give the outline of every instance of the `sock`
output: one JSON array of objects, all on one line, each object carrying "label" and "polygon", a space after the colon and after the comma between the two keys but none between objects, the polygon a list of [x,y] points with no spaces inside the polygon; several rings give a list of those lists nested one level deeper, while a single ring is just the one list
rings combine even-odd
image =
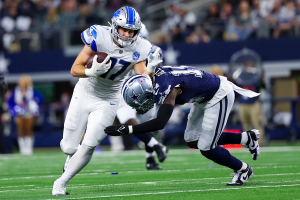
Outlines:
[{"label": "sock", "polygon": [[240,170],[237,171],[239,171],[243,170],[247,168],[247,164],[243,162],[242,161],[242,166]]},{"label": "sock", "polygon": [[146,145],[145,148],[146,154],[146,158],[153,157],[154,155],[153,151],[154,153],[154,149]]},{"label": "sock", "polygon": [[148,147],[153,147],[154,145],[158,144],[158,142],[153,136],[151,139],[147,144]]},{"label": "sock", "polygon": [[242,134],[240,133],[234,133],[226,132],[222,132],[222,133],[218,141],[217,145],[234,144],[240,144],[242,139]]},{"label": "sock", "polygon": [[34,138],[30,136],[25,136],[24,139],[24,149],[26,150],[26,154],[28,155],[32,155],[33,151],[33,148]]},{"label": "sock", "polygon": [[24,141],[24,137],[18,137],[18,140],[19,150],[21,154],[24,154],[24,145],[25,147]]},{"label": "sock", "polygon": [[241,140],[240,144],[244,146],[246,146],[246,144],[248,140],[248,136],[246,132],[242,132],[241,135]]},{"label": "sock", "polygon": [[152,152],[153,153],[146,152],[146,158],[153,157],[154,157],[154,153]]},{"label": "sock", "polygon": [[215,149],[210,150],[206,151],[200,150],[201,153],[207,158],[213,161],[218,164],[228,167],[236,171],[240,170],[242,168],[243,164],[240,160],[230,154],[228,150],[219,146],[216,146]]},{"label": "sock", "polygon": [[143,142],[146,144],[144,145],[147,145],[151,139],[152,138],[154,137],[149,133],[142,133],[140,134],[133,134],[133,135]]},{"label": "sock", "polygon": [[88,164],[92,157],[94,150],[94,148],[92,148],[84,144],[82,144],[75,154],[72,157],[69,162],[68,166],[66,170],[63,174],[59,179],[61,181],[65,183],[66,184],[78,173]]}]

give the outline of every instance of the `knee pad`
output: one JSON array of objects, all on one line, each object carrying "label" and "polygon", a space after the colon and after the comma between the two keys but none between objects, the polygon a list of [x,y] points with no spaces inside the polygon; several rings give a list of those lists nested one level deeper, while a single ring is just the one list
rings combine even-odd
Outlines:
[{"label": "knee pad", "polygon": [[211,143],[209,142],[201,141],[199,138],[197,145],[200,150],[205,151],[211,150]]},{"label": "knee pad", "polygon": [[72,145],[68,144],[63,140],[61,140],[60,145],[62,151],[67,155],[73,155],[77,150],[78,144],[76,145]]}]

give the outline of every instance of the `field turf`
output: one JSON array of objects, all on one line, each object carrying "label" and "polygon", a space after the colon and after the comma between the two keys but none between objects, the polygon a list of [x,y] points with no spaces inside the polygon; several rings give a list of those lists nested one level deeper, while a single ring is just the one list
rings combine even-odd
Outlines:
[{"label": "field turf", "polygon": [[[70,195],[55,197],[51,194],[53,182],[60,177],[66,156],[60,150],[39,150],[32,156],[22,156],[17,154],[9,155],[0,155],[0,199],[16,199],[20,200],[27,199],[117,199],[181,199],[218,199],[222,200],[227,199],[271,199],[300,200],[300,146],[286,147],[269,147],[261,148],[261,154],[257,161],[253,161],[250,153],[245,148],[231,151],[233,155],[252,166],[255,175],[241,187],[228,187],[224,185],[231,181],[230,173],[234,171],[213,163],[202,156],[198,150],[178,149],[171,149],[165,162],[161,164],[164,170],[154,171],[147,171],[145,167],[145,160],[144,151],[139,150],[121,153],[113,153],[106,151],[99,154],[95,154],[90,163],[76,176],[69,183],[66,190]],[[118,172],[118,175],[111,175],[111,172]]]}]

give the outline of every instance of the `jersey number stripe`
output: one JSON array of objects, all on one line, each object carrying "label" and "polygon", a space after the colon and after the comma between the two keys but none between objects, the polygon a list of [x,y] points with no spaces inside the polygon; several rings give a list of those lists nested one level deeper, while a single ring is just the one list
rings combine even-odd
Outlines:
[{"label": "jersey number stripe", "polygon": [[[132,63],[128,62],[127,62],[123,60],[121,60],[120,59],[119,64],[124,66],[118,71],[114,74],[113,74],[107,79],[113,80],[119,75],[125,71],[127,67]],[[110,58],[112,62],[110,69],[105,73],[101,75],[102,78],[106,78],[106,77],[111,70],[113,69],[116,64],[118,60],[115,58]]]}]

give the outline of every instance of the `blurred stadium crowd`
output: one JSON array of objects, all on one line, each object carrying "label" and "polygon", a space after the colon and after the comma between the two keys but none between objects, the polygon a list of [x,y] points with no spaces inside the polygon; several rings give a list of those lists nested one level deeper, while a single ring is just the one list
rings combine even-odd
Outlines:
[{"label": "blurred stadium crowd", "polygon": [[[83,45],[80,36],[81,32],[93,24],[107,25],[115,11],[124,5],[134,7],[141,16],[142,21],[146,26],[149,32],[149,41],[158,45],[185,43],[193,44],[202,43],[212,43],[216,41],[235,41],[265,38],[275,39],[285,37],[299,37],[300,13],[300,0],[189,0],[180,0],[174,1],[164,0],[32,0],[0,0],[0,53],[5,52],[13,53],[29,51],[37,52],[47,50],[71,48]],[[33,133],[60,133],[51,138],[56,141],[60,141],[64,120],[74,85],[67,80],[42,84],[34,83],[34,87],[45,96],[45,101],[40,110],[40,115],[34,116]],[[272,112],[262,110],[258,98],[252,100],[237,98],[239,104],[235,104],[228,124],[238,124],[248,128],[253,123],[257,127],[268,124],[271,119]],[[162,142],[170,144],[183,144],[182,134],[186,123],[186,118],[190,108],[189,105],[176,108],[164,132],[172,132],[172,138],[162,131],[158,131],[158,137]],[[238,67],[243,66],[248,68],[251,76],[246,75],[252,82],[243,85],[227,71],[223,71],[224,68],[214,65],[209,68],[210,72],[219,75],[224,75],[241,87],[250,88],[254,91],[267,90],[263,78],[263,70],[257,73],[253,71],[254,66],[262,70],[260,60],[253,65],[245,58]],[[9,134],[17,132],[17,122],[13,120],[8,104],[12,96],[13,88],[17,85],[17,81],[9,85],[9,90],[4,97],[3,102],[4,113],[2,117],[4,128],[4,135],[15,138],[14,144],[7,144],[11,146],[17,146],[16,137]],[[285,106],[286,116],[282,117],[277,121],[287,121],[285,127],[289,127],[291,120],[290,106]],[[36,136],[38,146],[52,146],[51,139],[44,140]],[[296,74],[291,85],[298,81],[298,74]],[[267,101],[264,105],[271,107]],[[254,107],[247,107],[251,103]],[[299,96],[295,91],[295,96]]]},{"label": "blurred stadium crowd", "polygon": [[258,38],[299,37],[300,10],[300,0],[221,0],[199,1],[191,0],[179,1],[113,0],[0,0],[0,7],[1,11],[0,20],[0,31],[2,47],[12,52],[17,52],[23,50],[33,50],[63,48],[66,44],[64,31],[70,31],[70,44],[81,44],[80,38],[76,36],[83,30],[91,25],[96,24],[108,25],[113,12],[125,4],[136,8],[151,34],[149,40],[154,43],[161,44],[175,42],[197,43],[202,42],[207,43],[216,40],[232,41]]}]

